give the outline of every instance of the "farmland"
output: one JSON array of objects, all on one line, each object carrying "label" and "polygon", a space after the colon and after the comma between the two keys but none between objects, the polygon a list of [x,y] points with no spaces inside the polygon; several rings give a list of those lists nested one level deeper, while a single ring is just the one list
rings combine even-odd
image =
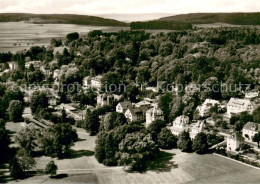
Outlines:
[{"label": "farmland", "polygon": [[0,52],[16,52],[16,51],[30,48],[32,46],[48,46],[52,38],[61,38],[61,39],[65,38],[66,34],[73,32],[77,32],[81,34],[85,34],[93,30],[101,30],[105,32],[107,31],[111,32],[128,28],[118,27],[112,27],[90,26],[81,25],[65,24],[33,24],[18,22],[8,22],[6,23],[0,23]]}]

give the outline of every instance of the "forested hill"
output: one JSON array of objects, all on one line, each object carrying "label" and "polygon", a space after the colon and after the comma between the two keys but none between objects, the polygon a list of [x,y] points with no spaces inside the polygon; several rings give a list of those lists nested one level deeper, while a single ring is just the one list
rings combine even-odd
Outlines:
[{"label": "forested hill", "polygon": [[103,26],[128,26],[128,24],[123,22],[117,21],[112,19],[108,19],[92,16],[83,15],[63,14],[36,14],[16,13],[4,13],[0,14],[0,22],[14,22],[23,21],[33,23],[39,23],[44,24],[48,23],[57,24],[75,24],[84,25]]},{"label": "forested hill", "polygon": [[186,23],[195,24],[205,24],[218,23],[218,22],[236,25],[260,25],[260,13],[193,13],[189,14],[182,14],[168,17],[164,17],[158,20],[163,21],[169,21]]}]

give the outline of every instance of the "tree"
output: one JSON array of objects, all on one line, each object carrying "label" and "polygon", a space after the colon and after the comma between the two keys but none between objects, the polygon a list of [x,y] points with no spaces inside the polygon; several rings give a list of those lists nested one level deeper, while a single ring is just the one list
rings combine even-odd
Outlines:
[{"label": "tree", "polygon": [[259,132],[254,135],[252,140],[255,142],[257,142],[259,148],[260,138],[260,132]]},{"label": "tree", "polygon": [[100,124],[99,119],[99,117],[97,111],[95,110],[92,112],[88,109],[86,113],[86,117],[85,122],[86,126],[86,130],[90,132],[90,135],[94,135],[98,133]]},{"label": "tree", "polygon": [[178,148],[185,152],[191,152],[192,150],[192,143],[189,132],[184,131],[179,135],[177,144]]},{"label": "tree", "polygon": [[150,134],[146,134],[139,132],[135,133],[127,134],[124,139],[123,139],[119,145],[120,159],[119,163],[121,164],[119,165],[130,165],[130,170],[137,171],[142,171],[146,169],[146,165],[148,161],[156,157],[156,156],[159,151],[158,147],[154,141],[153,141],[151,136]]},{"label": "tree", "polygon": [[11,177],[13,177],[15,179],[20,179],[24,178],[25,174],[18,163],[17,158],[15,157],[10,161],[9,168],[9,169]]},{"label": "tree", "polygon": [[67,41],[70,42],[79,38],[79,34],[76,32],[72,33],[70,33],[66,35]]},{"label": "tree", "polygon": [[6,130],[4,125],[2,125],[2,123],[4,124],[2,120],[0,120],[1,121],[0,130],[0,149],[1,147],[0,156],[0,163],[5,160],[5,156],[9,153],[8,152],[9,147],[8,147],[10,143],[10,139],[8,134]]},{"label": "tree", "polygon": [[34,128],[27,127],[19,131],[15,137],[16,144],[17,143],[18,143],[20,147],[25,149],[29,152],[31,152],[36,148],[37,144],[37,140],[38,136],[37,134],[41,132],[40,131]]},{"label": "tree", "polygon": [[163,128],[159,134],[157,138],[157,143],[160,148],[165,149],[169,149],[176,148],[177,146],[177,142],[178,140],[176,136],[174,136],[170,130],[166,128]]},{"label": "tree", "polygon": [[23,171],[23,172],[27,170],[31,169],[36,165],[36,161],[35,160],[26,149],[23,148],[19,150],[18,151],[15,157],[16,157],[18,163],[20,167]]},{"label": "tree", "polygon": [[201,132],[199,133],[195,136],[195,137],[193,141],[192,147],[195,152],[199,154],[202,154],[207,153],[209,147],[208,144],[207,139],[207,135],[205,133]]},{"label": "tree", "polygon": [[253,121],[256,123],[260,124],[260,107],[258,107],[255,111],[254,109],[253,116]]},{"label": "tree", "polygon": [[48,99],[45,93],[37,91],[35,91],[32,95],[30,105],[31,110],[33,114],[37,113],[38,112],[42,109],[46,109],[48,106]]},{"label": "tree", "polygon": [[9,113],[9,117],[10,121],[17,122],[22,121],[23,118],[22,117],[23,112],[24,108],[23,103],[21,101],[17,100],[12,100],[9,105],[9,109],[8,107]]},{"label": "tree", "polygon": [[167,125],[165,121],[159,120],[155,120],[157,121],[153,121],[148,127],[147,130],[151,135],[154,141],[158,140],[157,139],[158,134],[161,132],[162,128],[163,128]]},{"label": "tree", "polygon": [[50,174],[52,176],[56,175],[57,170],[58,168],[54,161],[53,160],[51,161],[46,165],[46,169],[44,170],[46,170],[46,174]]},{"label": "tree", "polygon": [[42,148],[46,155],[62,157],[67,155],[69,151],[70,148],[78,138],[78,136],[76,132],[76,130],[74,130],[70,124],[66,123],[61,123],[52,126],[44,131],[42,134],[41,140],[41,144]]}]

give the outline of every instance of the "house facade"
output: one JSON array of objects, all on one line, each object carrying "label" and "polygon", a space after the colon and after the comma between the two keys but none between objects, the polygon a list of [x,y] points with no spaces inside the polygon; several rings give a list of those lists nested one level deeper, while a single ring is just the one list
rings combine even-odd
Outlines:
[{"label": "house facade", "polygon": [[233,134],[229,137],[227,137],[227,145],[226,149],[227,151],[231,151],[236,152],[238,148],[239,148],[241,144],[241,140],[239,139],[237,134]]},{"label": "house facade", "polygon": [[144,115],[142,110],[138,108],[136,109],[132,109],[134,108],[130,107],[126,110],[125,115],[125,116],[128,120],[129,119],[130,122],[139,121],[145,120],[144,119]]},{"label": "house facade", "polygon": [[206,99],[202,105],[197,107],[198,112],[199,110],[199,115],[202,117],[204,117],[208,115],[210,109],[216,105],[217,103],[217,105],[221,104],[216,100],[208,99]]},{"label": "house facade", "polygon": [[232,114],[238,114],[242,112],[247,112],[252,113],[254,109],[252,103],[249,101],[251,100],[245,99],[231,98],[228,103],[227,106],[227,117],[231,118]]},{"label": "house facade", "polygon": [[153,108],[150,108],[150,109],[146,111],[146,127],[148,127],[152,122],[158,120],[162,120],[163,122],[164,118],[164,115],[162,111],[158,106],[156,103]]},{"label": "house facade", "polygon": [[8,62],[9,69],[12,70],[17,70],[18,68],[18,63],[16,62]]},{"label": "house facade", "polygon": [[194,139],[198,133],[203,132],[203,130],[205,126],[205,121],[200,121],[200,120],[195,123],[191,125],[191,129],[190,134],[191,139]]},{"label": "house facade", "polygon": [[242,130],[242,136],[243,136],[245,141],[247,142],[254,143],[256,144],[257,143],[253,142],[253,138],[256,133],[260,132],[260,124],[259,124],[252,122],[247,122],[244,126]]},{"label": "house facade", "polygon": [[98,94],[97,97],[97,107],[102,107],[107,105],[111,105],[114,100],[114,99],[113,95],[108,94],[104,93],[100,94]]},{"label": "house facade", "polygon": [[123,102],[119,102],[116,107],[116,112],[121,113],[125,113],[126,110],[130,107],[132,107],[131,103],[129,101],[125,101]]},{"label": "house facade", "polygon": [[189,129],[188,125],[189,123],[189,118],[190,117],[186,116],[183,115],[178,117],[173,121],[173,125],[170,128],[171,132],[175,135],[177,136],[184,131],[188,131]]},{"label": "house facade", "polygon": [[91,87],[96,89],[101,90],[102,84],[102,80],[101,82],[102,78],[102,75],[97,75],[99,76],[93,77],[91,79]]}]

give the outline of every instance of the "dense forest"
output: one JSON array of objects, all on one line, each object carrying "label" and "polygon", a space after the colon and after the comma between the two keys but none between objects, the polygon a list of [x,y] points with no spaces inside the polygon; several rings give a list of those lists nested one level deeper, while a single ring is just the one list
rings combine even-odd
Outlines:
[{"label": "dense forest", "polygon": [[167,21],[180,22],[194,24],[206,24],[219,23],[219,22],[228,24],[239,25],[260,25],[260,13],[193,13],[189,14],[182,14],[168,17],[164,17],[159,19],[161,21]]},{"label": "dense forest", "polygon": [[192,27],[192,25],[188,23],[175,22],[161,21],[148,21],[146,22],[132,22],[130,25],[131,29],[158,29],[175,30],[184,30],[191,29]]}]

